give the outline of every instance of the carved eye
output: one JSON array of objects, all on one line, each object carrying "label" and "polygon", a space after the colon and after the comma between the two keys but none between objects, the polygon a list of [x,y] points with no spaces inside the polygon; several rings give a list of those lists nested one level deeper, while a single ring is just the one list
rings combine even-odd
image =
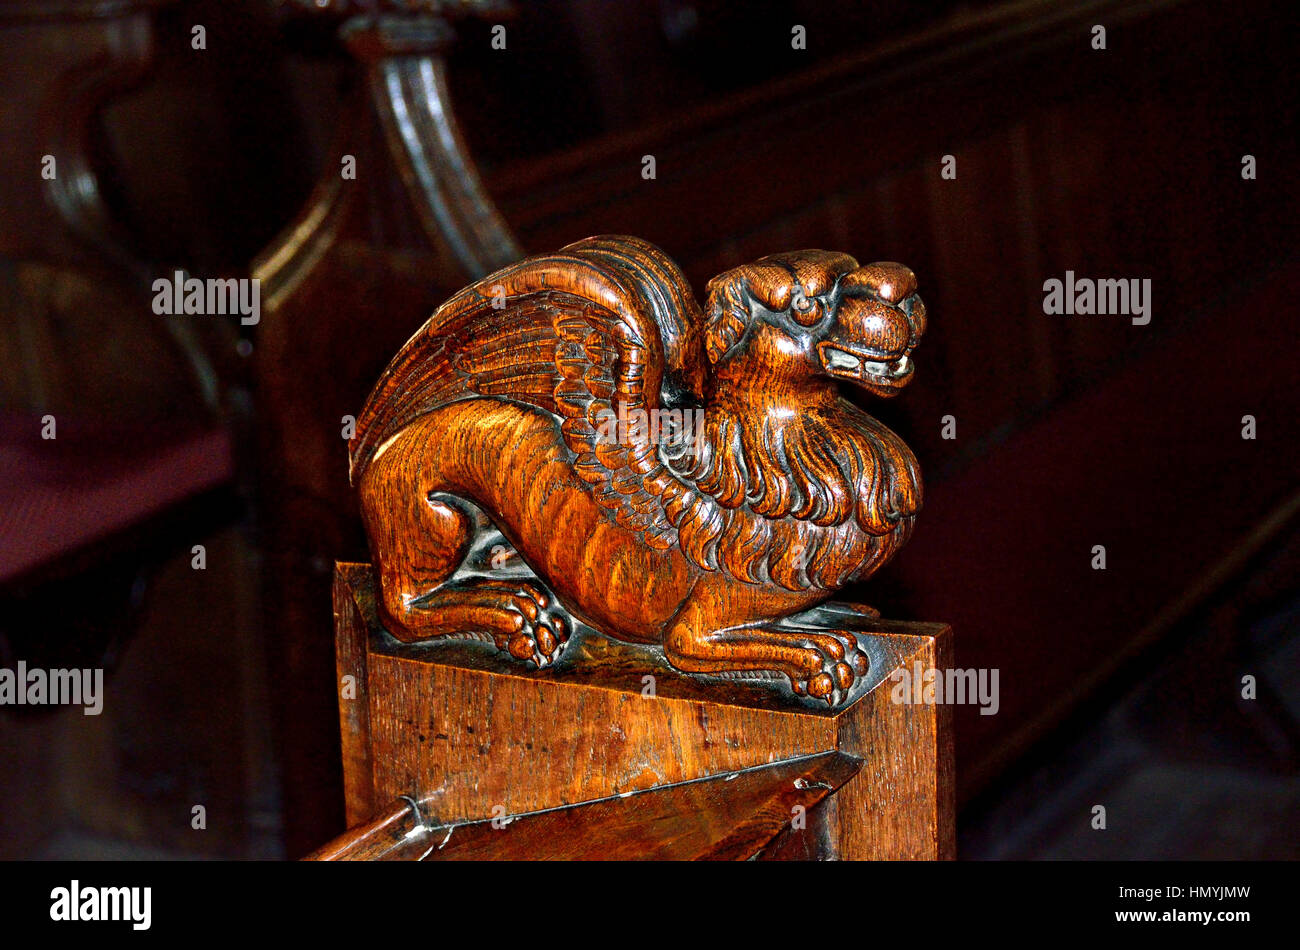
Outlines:
[{"label": "carved eye", "polygon": [[805,296],[800,292],[795,294],[792,300],[791,307],[795,314],[796,321],[805,326],[809,326],[817,322],[820,317],[820,301],[815,298]]}]

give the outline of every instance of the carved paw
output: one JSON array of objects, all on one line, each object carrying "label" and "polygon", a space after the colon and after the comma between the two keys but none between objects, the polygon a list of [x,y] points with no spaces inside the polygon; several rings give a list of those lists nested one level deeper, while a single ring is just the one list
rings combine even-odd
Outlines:
[{"label": "carved paw", "polygon": [[569,626],[547,594],[535,585],[521,581],[474,578],[446,585],[408,602],[399,615],[385,617],[389,632],[407,643],[443,637],[488,637],[502,650],[523,661],[532,661],[540,668],[550,665],[559,657],[571,633]]},{"label": "carved paw", "polygon": [[569,631],[563,617],[548,613],[545,618],[535,623],[527,622],[521,630],[509,638],[503,648],[517,659],[534,662],[539,669],[552,664],[562,653],[569,637]]},{"label": "carved paw", "polygon": [[481,602],[489,602],[499,615],[488,629],[499,649],[522,661],[531,661],[540,669],[552,664],[562,653],[571,632],[567,623],[555,608],[548,595],[535,585],[524,582],[501,581],[485,579],[466,583],[462,589],[474,592],[473,596]]},{"label": "carved paw", "polygon": [[870,663],[866,654],[859,648],[856,638],[850,631],[799,631],[795,636],[807,642],[800,647],[806,658],[808,674],[802,675],[790,674],[792,689],[796,694],[824,700],[830,706],[836,706],[849,695],[854,682],[869,671]]}]

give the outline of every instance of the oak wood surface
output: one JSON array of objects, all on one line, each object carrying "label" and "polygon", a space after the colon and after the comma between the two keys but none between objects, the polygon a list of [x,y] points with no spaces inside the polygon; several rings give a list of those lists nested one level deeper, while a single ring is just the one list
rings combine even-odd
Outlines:
[{"label": "oak wood surface", "polygon": [[771,857],[768,845],[798,815],[798,832],[807,830],[806,815],[860,769],[861,761],[842,753],[829,752],[702,779],[537,812],[496,816],[460,824],[419,822],[411,800],[399,800],[374,820],[354,829],[308,856],[307,860],[554,860],[577,859],[622,860],[742,860]]},{"label": "oak wood surface", "polygon": [[659,644],[674,669],[703,674],[781,673],[795,693],[835,704],[847,700],[869,665],[850,628],[861,612],[853,607],[813,611],[846,583],[867,579],[910,537],[921,502],[920,467],[902,439],[842,396],[851,389],[890,399],[910,382],[927,316],[910,269],[888,261],[861,266],[849,255],[814,249],[771,255],[713,278],[702,311],[676,264],[649,242],[626,236],[599,236],[506,267],[451,297],[399,351],[359,413],[349,446],[350,468],[381,584],[380,611],[390,632],[405,642],[470,635],[484,638],[520,662],[553,665],[581,626],[623,641]]},{"label": "oak wood surface", "polygon": [[348,860],[363,861],[393,859],[410,855],[414,839],[422,833],[423,827],[418,819],[413,802],[400,798],[374,817],[357,825],[302,859],[306,861],[331,861]]},{"label": "oak wood surface", "polygon": [[[836,752],[862,762],[829,801],[809,810],[803,857],[878,858],[946,858],[954,856],[951,722],[942,705],[893,703],[894,670],[946,661],[950,632],[946,626],[862,618],[858,632],[873,670],[860,698],[843,707],[815,705],[756,683],[705,680],[673,670],[657,648],[588,635],[550,669],[525,668],[482,643],[458,641],[406,644],[389,635],[379,618],[375,572],[369,564],[337,565],[340,672],[357,677],[355,699],[339,699],[350,825],[371,819],[380,804],[408,795],[420,801],[427,822],[446,826],[560,808],[768,766],[775,762]],[[797,851],[773,829],[769,842],[772,857]],[[368,731],[355,728],[364,715]]]}]

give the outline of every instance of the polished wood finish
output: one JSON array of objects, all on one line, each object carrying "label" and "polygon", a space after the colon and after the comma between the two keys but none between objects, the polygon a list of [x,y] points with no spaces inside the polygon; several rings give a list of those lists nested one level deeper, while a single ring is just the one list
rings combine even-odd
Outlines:
[{"label": "polished wood finish", "polygon": [[825,841],[819,813],[791,828],[792,816],[802,813],[805,818],[861,768],[861,760],[840,753],[829,752],[706,778],[542,811],[454,824],[428,824],[414,799],[400,799],[377,819],[352,830],[309,856],[306,860],[552,860],[575,859],[626,860],[743,860],[785,857],[784,833],[807,843],[811,856],[821,856]]},{"label": "polished wood finish", "polygon": [[[398,799],[376,817],[354,828],[303,858],[308,861],[356,860],[361,861],[395,859],[412,856],[413,849],[422,843],[426,827],[422,822],[415,800]],[[422,853],[421,847],[414,855]]]},{"label": "polished wood finish", "polygon": [[657,248],[637,238],[595,237],[491,274],[448,300],[399,352],[360,412],[350,448],[351,470],[381,584],[381,611],[390,632],[404,642],[478,634],[517,659],[544,667],[556,661],[577,629],[592,628],[615,639],[660,645],[676,670],[705,674],[783,673],[796,693],[835,704],[848,698],[869,665],[852,632],[855,608],[815,609],[844,584],[868,577],[908,539],[920,504],[921,486],[916,459],[895,434],[840,396],[840,382],[887,399],[908,384],[927,317],[910,270],[893,262],[858,266],[849,255],[810,250],[770,256],[715,277],[702,314],[677,266]]},{"label": "polished wood finish", "polygon": [[[954,850],[951,718],[947,706],[892,702],[893,671],[950,664],[950,630],[942,625],[888,621],[860,616],[855,632],[872,665],[860,695],[846,706],[830,708],[740,680],[709,682],[675,671],[655,645],[635,645],[593,635],[576,641],[553,666],[538,671],[475,641],[404,644],[383,629],[375,570],[366,564],[338,564],[335,581],[340,684],[351,684],[339,700],[349,824],[356,828],[384,815],[389,804],[403,794],[419,801],[426,823],[445,827],[560,808],[656,790],[833,753],[861,762],[853,773],[831,783],[836,792],[815,808],[807,802],[807,841],[782,831],[794,814],[786,807],[784,822],[744,817],[772,813],[771,794],[757,789],[735,797],[684,798],[675,818],[665,811],[663,841],[638,832],[644,857],[671,841],[743,841],[772,857],[947,858]],[[661,813],[653,810],[619,818],[630,829]],[[706,799],[712,802],[701,824],[689,813]],[[748,823],[763,829],[761,836],[737,831]],[[555,844],[568,857],[573,845]]]}]

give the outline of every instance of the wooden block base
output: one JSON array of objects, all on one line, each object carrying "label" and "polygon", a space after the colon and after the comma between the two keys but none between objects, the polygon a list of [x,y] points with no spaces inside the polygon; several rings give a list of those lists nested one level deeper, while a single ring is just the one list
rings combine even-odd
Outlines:
[{"label": "wooden block base", "polygon": [[[370,565],[339,563],[335,579],[336,637],[348,825],[361,825],[405,794],[426,801],[427,821],[440,825],[466,824],[592,802],[829,753],[861,761],[837,789],[809,810],[805,828],[778,821],[768,842],[751,850],[769,857],[868,859],[953,857],[954,847],[951,717],[947,706],[895,703],[892,671],[949,667],[950,631],[945,625],[872,620],[859,629],[872,667],[855,699],[837,710],[814,706],[760,683],[731,680],[704,681],[673,671],[659,651],[588,635],[573,643],[556,667],[537,671],[480,643],[459,640],[404,645],[384,632],[375,608],[375,578]],[[576,856],[571,842],[549,854],[544,837],[530,841],[531,857]]]}]

